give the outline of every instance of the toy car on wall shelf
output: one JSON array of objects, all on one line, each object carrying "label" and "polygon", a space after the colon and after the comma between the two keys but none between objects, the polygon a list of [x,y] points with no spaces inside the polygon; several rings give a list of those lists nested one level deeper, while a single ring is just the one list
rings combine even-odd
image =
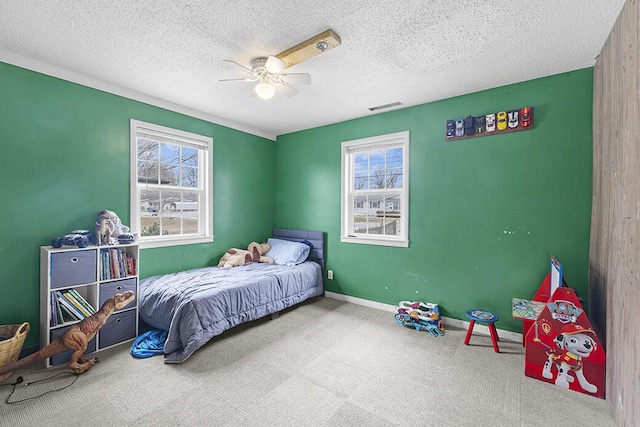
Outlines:
[{"label": "toy car on wall shelf", "polygon": [[455,121],[453,120],[447,120],[446,125],[446,138],[453,138],[455,135]]},{"label": "toy car on wall shelf", "polygon": [[505,130],[507,127],[507,115],[506,111],[502,111],[498,113],[497,114],[497,129],[500,131]]},{"label": "toy car on wall shelf", "polygon": [[508,127],[511,128],[515,128],[518,126],[519,122],[519,111],[517,110],[513,110],[508,112]]},{"label": "toy car on wall shelf", "polygon": [[496,113],[491,113],[484,115],[475,116],[469,115],[464,118],[450,119],[446,121],[445,131],[445,137],[448,141],[475,137],[480,136],[515,132],[524,130],[533,129],[533,107],[523,107],[518,109],[508,110],[503,110]]},{"label": "toy car on wall shelf", "polygon": [[464,134],[464,124],[463,119],[460,118],[456,120],[456,136],[463,136]]},{"label": "toy car on wall shelf", "polygon": [[531,123],[531,108],[529,107],[525,107],[520,110],[520,125],[523,127],[528,127]]},{"label": "toy car on wall shelf", "polygon": [[464,134],[468,136],[474,134],[475,132],[475,118],[472,116],[467,116],[464,120]]},{"label": "toy car on wall shelf", "polygon": [[496,128],[496,124],[495,121],[496,117],[495,113],[491,113],[493,114],[488,114],[485,116],[486,130],[488,132],[494,132]]}]

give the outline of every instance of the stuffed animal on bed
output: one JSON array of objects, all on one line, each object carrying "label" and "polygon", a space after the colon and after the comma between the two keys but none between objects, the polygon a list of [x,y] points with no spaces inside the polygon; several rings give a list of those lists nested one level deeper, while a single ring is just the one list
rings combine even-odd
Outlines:
[{"label": "stuffed animal on bed", "polygon": [[218,264],[218,267],[226,268],[230,268],[249,264],[253,262],[274,263],[273,258],[262,256],[271,248],[267,243],[259,244],[257,242],[253,242],[248,246],[248,250],[233,248],[226,251],[221,258]]},{"label": "stuffed animal on bed", "polygon": [[254,262],[274,264],[275,260],[271,257],[264,256],[271,248],[269,244],[265,243],[260,244],[256,242],[249,243],[248,249],[252,254],[253,260]]}]

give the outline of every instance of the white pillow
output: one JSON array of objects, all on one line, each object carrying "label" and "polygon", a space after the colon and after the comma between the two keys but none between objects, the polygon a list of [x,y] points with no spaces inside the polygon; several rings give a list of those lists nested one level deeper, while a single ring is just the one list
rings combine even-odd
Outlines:
[{"label": "white pillow", "polygon": [[271,248],[265,255],[266,256],[274,258],[275,264],[291,266],[299,264],[305,261],[309,255],[310,247],[307,245],[302,243],[278,239],[273,238],[269,238],[267,242]]}]

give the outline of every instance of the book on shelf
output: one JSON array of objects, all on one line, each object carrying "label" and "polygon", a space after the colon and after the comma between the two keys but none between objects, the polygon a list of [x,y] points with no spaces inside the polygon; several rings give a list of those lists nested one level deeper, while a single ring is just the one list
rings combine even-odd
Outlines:
[{"label": "book on shelf", "polygon": [[100,256],[101,264],[101,276],[102,280],[107,280],[124,278],[135,274],[136,266],[136,262],[135,258],[118,248],[106,248],[101,250]]},{"label": "book on shelf", "polygon": [[72,322],[74,321],[81,320],[77,318],[75,314],[74,314],[62,304],[60,304],[61,311],[63,315],[63,322],[59,324],[62,324],[68,321]]},{"label": "book on shelf", "polygon": [[70,290],[68,290],[63,292],[63,297],[67,299],[70,303],[74,305],[76,309],[77,309],[82,313],[83,317],[87,317],[91,315],[87,309],[78,301],[75,298],[71,293]]},{"label": "book on shelf", "polygon": [[95,314],[96,313],[96,309],[78,292],[74,289],[70,289],[69,291],[72,295],[89,313],[89,315]]},{"label": "book on shelf", "polygon": [[56,305],[57,301],[54,293],[50,293],[50,303],[49,301],[51,315],[50,320],[50,326],[52,327],[57,326],[58,322],[59,322],[58,313]]},{"label": "book on shelf", "polygon": [[69,313],[77,320],[82,320],[85,316],[66,298],[62,292],[56,290],[56,296],[61,306],[61,308],[65,309]]},{"label": "book on shelf", "polygon": [[63,315],[62,310],[59,303],[55,297],[55,296],[51,299],[53,300],[56,314],[56,325],[64,323],[64,319]]}]

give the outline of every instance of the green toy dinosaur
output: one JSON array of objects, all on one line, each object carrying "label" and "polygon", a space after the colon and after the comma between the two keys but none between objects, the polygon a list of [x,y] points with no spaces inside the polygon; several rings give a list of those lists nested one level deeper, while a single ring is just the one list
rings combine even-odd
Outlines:
[{"label": "green toy dinosaur", "polygon": [[0,375],[25,367],[69,350],[73,351],[69,365],[73,372],[79,375],[85,372],[89,369],[96,363],[97,359],[85,359],[83,355],[87,348],[88,343],[105,323],[109,316],[116,310],[122,309],[135,299],[135,294],[131,291],[127,291],[110,298],[105,301],[98,312],[88,317],[73,325],[48,345],[37,352],[31,355],[0,367]]}]

